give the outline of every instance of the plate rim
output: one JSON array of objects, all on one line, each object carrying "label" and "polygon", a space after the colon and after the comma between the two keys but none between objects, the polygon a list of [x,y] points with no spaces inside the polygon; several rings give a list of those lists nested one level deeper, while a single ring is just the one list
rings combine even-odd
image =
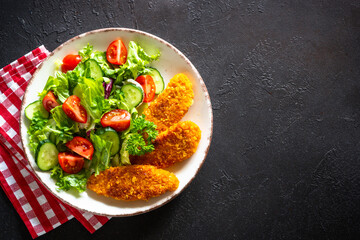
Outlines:
[{"label": "plate rim", "polygon": [[[24,93],[21,105],[20,112],[20,119],[19,124],[21,143],[23,147],[25,157],[33,173],[36,177],[49,192],[57,199],[76,209],[96,215],[111,217],[123,217],[134,216],[146,213],[154,210],[160,207],[165,205],[174,199],[187,188],[194,179],[203,165],[208,154],[210,148],[213,132],[213,114],[211,102],[209,93],[203,80],[199,72],[187,57],[179,50],[174,46],[165,40],[150,33],[139,30],[128,28],[102,28],[89,31],[78,35],[68,40],[60,45],[56,48],[41,62],[29,81]],[[60,51],[63,47],[80,38],[97,33],[106,32],[110,31],[121,31],[133,33],[137,33],[154,39],[166,45],[184,59],[184,60],[191,68],[200,82],[201,88],[204,93],[205,97],[205,101],[208,109],[210,113],[210,135],[207,139],[207,147],[205,151],[205,154],[198,167],[195,173],[179,192],[175,193],[163,202],[154,205],[145,210],[134,212],[136,213],[120,214],[108,214],[90,211],[81,208],[73,205],[69,202],[54,194],[54,190],[50,189],[50,187],[45,184],[39,176],[36,171],[32,166],[27,153],[25,150],[24,139],[27,135],[26,134],[22,135],[25,117],[24,113],[25,107],[24,103],[28,92],[29,87],[32,83],[34,79],[42,68],[44,62],[45,62],[52,56],[56,53]]]}]

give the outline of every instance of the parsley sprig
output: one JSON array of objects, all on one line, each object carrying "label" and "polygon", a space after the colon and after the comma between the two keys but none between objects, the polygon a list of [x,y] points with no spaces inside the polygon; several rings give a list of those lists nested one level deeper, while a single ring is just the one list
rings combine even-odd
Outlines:
[{"label": "parsley sprig", "polygon": [[154,151],[154,147],[153,142],[157,136],[158,135],[158,131],[156,130],[157,126],[152,122],[146,120],[144,115],[142,115],[132,121],[127,141],[127,145],[126,149],[129,153],[131,155],[142,155],[148,152]]}]

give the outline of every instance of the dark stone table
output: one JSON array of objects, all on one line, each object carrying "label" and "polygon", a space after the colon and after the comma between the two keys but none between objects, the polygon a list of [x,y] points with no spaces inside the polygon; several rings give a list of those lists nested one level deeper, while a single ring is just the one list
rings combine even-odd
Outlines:
[{"label": "dark stone table", "polygon": [[[360,235],[360,1],[319,0],[309,1],[228,0],[214,1],[107,1],[28,1],[0,0],[0,67],[42,44],[52,50],[65,41],[81,33],[95,29],[109,27],[128,27],[150,32],[172,43],[190,59],[202,75],[210,94],[214,112],[214,134],[209,154],[199,174],[186,190],[172,202],[152,212],[139,216],[123,218],[114,218],[92,236],[77,220],[72,220],[39,238],[46,239],[199,239],[359,239]],[[3,191],[0,191],[0,239],[30,239],[28,231]]]}]

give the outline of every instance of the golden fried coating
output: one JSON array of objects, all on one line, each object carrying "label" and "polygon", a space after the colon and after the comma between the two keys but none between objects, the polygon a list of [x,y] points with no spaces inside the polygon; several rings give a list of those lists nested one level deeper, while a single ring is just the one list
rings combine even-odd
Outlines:
[{"label": "golden fried coating", "polygon": [[159,133],[165,130],[174,124],[180,121],[187,112],[189,108],[193,103],[194,93],[192,89],[192,84],[186,75],[181,73],[176,75],[171,79],[166,88],[151,104],[148,108],[144,110],[145,118],[150,121],[154,122],[157,125]]},{"label": "golden fried coating", "polygon": [[172,126],[163,132],[160,133],[154,142],[155,150],[149,153],[139,156],[131,156],[130,160],[132,164],[138,164],[153,165],[160,168],[166,168],[172,165],[177,162],[180,162],[189,158],[195,153],[201,138],[201,131],[199,127],[194,123],[190,121],[183,121],[185,122],[180,122]]},{"label": "golden fried coating", "polygon": [[173,173],[148,165],[135,165],[133,166],[128,166],[112,167],[102,172],[98,176],[92,175],[88,180],[87,187],[98,194],[114,198],[120,200],[127,200],[131,201],[136,200],[148,200],[149,198],[158,196],[168,191],[175,191],[178,187],[179,181]]}]

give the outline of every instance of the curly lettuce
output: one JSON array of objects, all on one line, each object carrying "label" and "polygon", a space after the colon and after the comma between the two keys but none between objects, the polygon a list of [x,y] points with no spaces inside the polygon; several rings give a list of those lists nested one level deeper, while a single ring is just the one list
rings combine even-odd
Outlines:
[{"label": "curly lettuce", "polygon": [[40,113],[41,112],[36,112],[33,117],[29,128],[27,132],[28,132],[29,138],[29,144],[31,151],[35,152],[37,148],[40,141],[47,139],[45,128],[48,122],[48,119],[43,118]]},{"label": "curly lettuce", "polygon": [[47,82],[43,90],[39,95],[40,99],[41,101],[50,90],[53,91],[60,101],[62,103],[70,96],[68,79],[66,74],[59,71],[55,73],[55,77],[51,76],[49,77]]},{"label": "curly lettuce", "polygon": [[89,175],[86,174],[85,169],[80,172],[76,174],[65,174],[64,172],[59,165],[56,165],[52,170],[51,177],[56,180],[56,184],[57,188],[58,191],[63,190],[67,191],[71,188],[75,188],[80,193],[85,191],[86,189],[86,185]]}]

